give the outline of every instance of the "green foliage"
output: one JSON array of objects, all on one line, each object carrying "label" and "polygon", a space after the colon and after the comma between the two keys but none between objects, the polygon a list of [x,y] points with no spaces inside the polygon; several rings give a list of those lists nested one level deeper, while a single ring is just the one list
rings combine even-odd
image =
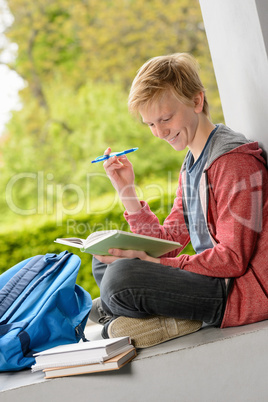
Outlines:
[{"label": "green foliage", "polygon": [[[190,52],[206,67],[203,75],[205,86],[216,95],[217,89],[198,0],[152,0],[148,1],[138,0],[115,1],[105,0],[84,0],[75,3],[71,0],[22,0],[6,0],[15,18],[13,25],[6,32],[7,37],[18,44],[19,49],[16,61],[10,65],[26,80],[28,84],[22,95],[24,100],[33,100],[46,112],[48,122],[54,113],[46,93],[47,84],[53,86],[58,79],[65,86],[77,89],[86,84],[88,80],[96,82],[119,82],[127,91],[138,69],[147,59],[158,55],[179,52]],[[216,105],[215,112],[220,111],[220,105]]]},{"label": "green foliage", "polygon": [[8,37],[19,45],[19,52],[16,64],[19,74],[27,79],[31,77],[30,88],[40,100],[41,105],[45,100],[40,89],[44,88],[43,77],[47,81],[61,75],[75,86],[83,84],[89,75],[93,80],[110,81],[118,80],[128,87],[138,68],[149,58],[160,54],[187,51],[197,55],[208,51],[204,44],[205,34],[198,0],[152,0],[148,1],[140,0],[113,1],[107,0],[86,0],[74,2],[70,0],[34,0],[9,0],[8,4],[15,18],[12,28],[8,33]]}]

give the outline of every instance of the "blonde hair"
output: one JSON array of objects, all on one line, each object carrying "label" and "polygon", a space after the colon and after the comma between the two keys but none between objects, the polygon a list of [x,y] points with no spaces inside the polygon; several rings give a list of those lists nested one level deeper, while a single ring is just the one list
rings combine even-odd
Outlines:
[{"label": "blonde hair", "polygon": [[204,93],[203,113],[209,117],[209,108],[203,85],[199,76],[199,66],[194,57],[186,53],[177,53],[170,55],[155,57],[147,61],[139,70],[132,84],[129,95],[128,104],[130,113],[138,114],[141,107],[145,107],[152,102],[157,100],[162,96],[164,91],[171,90],[180,102],[189,105],[193,105],[193,97],[200,92]]}]

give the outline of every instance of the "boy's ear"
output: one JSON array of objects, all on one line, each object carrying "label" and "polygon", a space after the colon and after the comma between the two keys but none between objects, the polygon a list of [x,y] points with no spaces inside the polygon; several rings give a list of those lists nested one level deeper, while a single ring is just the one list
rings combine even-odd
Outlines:
[{"label": "boy's ear", "polygon": [[195,112],[197,113],[201,113],[203,110],[204,98],[204,94],[201,90],[201,92],[197,93],[194,97],[193,99],[195,108]]}]

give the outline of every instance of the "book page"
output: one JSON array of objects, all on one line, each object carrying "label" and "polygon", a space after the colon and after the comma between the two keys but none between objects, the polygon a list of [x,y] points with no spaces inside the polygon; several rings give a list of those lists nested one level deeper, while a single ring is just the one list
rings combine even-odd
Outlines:
[{"label": "book page", "polygon": [[87,244],[91,242],[92,241],[99,240],[97,239],[101,238],[107,234],[110,234],[117,231],[111,230],[103,230],[101,231],[97,231],[92,233],[88,236],[86,240]]},{"label": "book page", "polygon": [[55,354],[59,354],[67,352],[73,352],[82,350],[86,350],[104,348],[110,345],[126,345],[124,344],[129,345],[130,343],[130,339],[128,336],[113,338],[112,338],[96,340],[88,342],[82,342],[69,344],[61,345],[39,352],[38,352],[33,355],[34,357],[38,356]]},{"label": "book page", "polygon": [[74,243],[76,244],[83,245],[84,241],[83,239],[75,238],[63,238],[65,239],[60,239],[62,240]]},{"label": "book page", "polygon": [[118,233],[120,231],[116,230],[104,230],[102,231],[98,231],[90,234],[84,242],[83,247],[86,248],[101,241],[114,235]]},{"label": "book page", "polygon": [[77,238],[58,238],[54,241],[57,243],[63,244],[64,245],[68,245],[79,248],[83,247],[85,240]]}]

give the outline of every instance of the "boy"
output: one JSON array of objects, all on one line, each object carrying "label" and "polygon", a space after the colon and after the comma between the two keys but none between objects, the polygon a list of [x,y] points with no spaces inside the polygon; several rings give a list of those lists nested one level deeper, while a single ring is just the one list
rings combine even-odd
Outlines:
[{"label": "boy", "polygon": [[[204,88],[199,76],[197,63],[192,56],[183,53],[153,58],[142,66],[133,82],[129,97],[129,110],[139,115],[155,136],[167,142],[177,151],[189,149],[181,169],[176,197],[170,214],[162,226],[151,211],[147,203],[139,200],[135,192],[133,168],[126,156],[111,158],[105,161],[104,168],[126,209],[124,215],[133,232],[180,242],[183,247],[160,258],[153,258],[142,252],[126,250],[110,250],[111,256],[95,256],[93,262],[93,272],[100,289],[100,299],[96,301],[90,317],[104,324],[102,337],[130,336],[137,347],[147,347],[198,330],[203,323],[219,327],[237,326],[268,319],[268,274],[267,253],[268,231],[268,181],[266,165],[257,142],[250,142],[242,134],[236,133],[223,124],[215,125],[209,120],[209,110]],[[191,256],[184,254],[177,256],[190,240],[197,254]],[[104,153],[112,152],[109,147]]]}]

